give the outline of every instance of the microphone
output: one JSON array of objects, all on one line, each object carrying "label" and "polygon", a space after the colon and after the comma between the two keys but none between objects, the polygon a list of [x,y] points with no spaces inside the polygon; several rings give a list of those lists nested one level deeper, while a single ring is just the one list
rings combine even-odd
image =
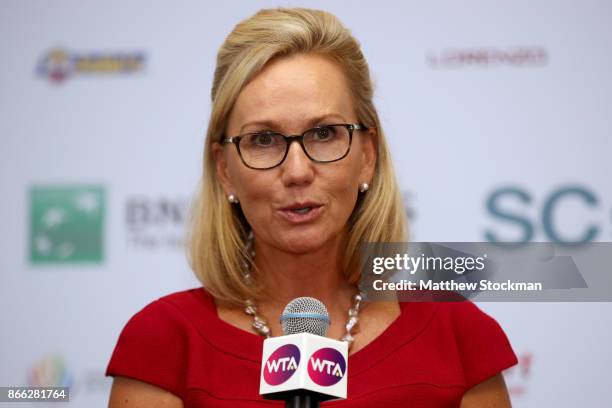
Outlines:
[{"label": "microphone", "polygon": [[347,380],[348,346],[346,342],[325,338],[330,322],[329,315],[324,304],[313,297],[299,297],[288,303],[281,316],[280,320],[284,335],[264,340],[260,381],[260,393],[265,399],[284,400],[286,408],[318,408],[320,402],[335,399],[345,399],[347,395]]}]

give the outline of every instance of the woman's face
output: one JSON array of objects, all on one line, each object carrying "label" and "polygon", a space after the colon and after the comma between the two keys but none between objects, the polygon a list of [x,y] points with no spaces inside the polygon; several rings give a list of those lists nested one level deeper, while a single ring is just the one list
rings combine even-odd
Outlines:
[{"label": "woman's face", "polygon": [[[346,229],[348,219],[354,208],[360,183],[371,183],[375,166],[376,154],[375,130],[354,130],[349,154],[338,162],[316,163],[307,158],[299,143],[291,143],[287,156],[281,165],[267,170],[250,169],[243,164],[234,144],[214,145],[217,174],[226,194],[233,194],[239,199],[242,210],[253,230],[258,246],[265,245],[290,253],[299,254],[316,251],[324,246],[336,243]],[[290,135],[300,134],[310,128],[320,125],[340,123],[358,123],[346,78],[339,65],[322,56],[299,54],[274,60],[265,67],[241,92],[230,115],[226,135],[233,136],[260,131],[275,131]],[[299,211],[294,207],[307,207]]]}]

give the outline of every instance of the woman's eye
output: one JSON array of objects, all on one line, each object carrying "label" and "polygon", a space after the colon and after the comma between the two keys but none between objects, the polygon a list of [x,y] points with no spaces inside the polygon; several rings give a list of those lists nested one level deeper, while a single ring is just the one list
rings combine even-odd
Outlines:
[{"label": "woman's eye", "polygon": [[316,130],[315,134],[315,138],[318,140],[326,140],[334,136],[334,129],[330,127],[321,127]]},{"label": "woman's eye", "polygon": [[275,135],[271,133],[259,133],[261,134],[256,134],[252,135],[251,140],[251,144],[255,145],[256,146],[261,146],[263,147],[273,145],[275,142]]}]

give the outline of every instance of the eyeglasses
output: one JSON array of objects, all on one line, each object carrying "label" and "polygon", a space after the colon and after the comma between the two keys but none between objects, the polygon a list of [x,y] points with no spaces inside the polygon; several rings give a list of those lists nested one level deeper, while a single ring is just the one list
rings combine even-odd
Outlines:
[{"label": "eyeglasses", "polygon": [[327,163],[340,160],[348,155],[352,140],[353,130],[367,130],[365,126],[358,124],[348,124],[344,123],[319,126],[307,130],[300,135],[285,135],[281,133],[269,131],[257,132],[231,137],[224,137],[221,142],[234,144],[244,165],[252,169],[265,170],[280,166],[287,156],[290,145],[293,141],[298,141],[307,157],[311,160],[318,163]]}]

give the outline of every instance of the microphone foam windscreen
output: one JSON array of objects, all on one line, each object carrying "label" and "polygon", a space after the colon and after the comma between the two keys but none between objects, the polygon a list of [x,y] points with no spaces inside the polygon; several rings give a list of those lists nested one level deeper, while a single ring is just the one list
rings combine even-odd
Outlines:
[{"label": "microphone foam windscreen", "polygon": [[322,336],[326,335],[330,322],[328,312],[324,304],[317,299],[310,297],[299,297],[288,303],[283,312],[280,320],[283,331],[285,335],[301,333],[305,332]]}]

